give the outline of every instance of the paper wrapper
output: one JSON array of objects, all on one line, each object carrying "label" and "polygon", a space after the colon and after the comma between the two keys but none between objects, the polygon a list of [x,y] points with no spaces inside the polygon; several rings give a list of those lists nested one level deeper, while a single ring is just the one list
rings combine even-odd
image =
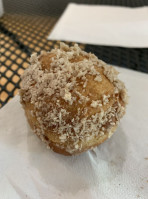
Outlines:
[{"label": "paper wrapper", "polygon": [[148,6],[144,7],[131,8],[127,7],[115,6],[91,5],[78,4],[70,3],[51,32],[48,37],[49,40],[60,40],[71,41],[90,44],[97,45],[118,46],[138,48],[139,47],[141,48],[148,47]]},{"label": "paper wrapper", "polygon": [[68,157],[52,152],[51,150],[46,148],[45,144],[39,140],[37,136],[30,131],[27,126],[27,122],[22,108],[19,102],[19,96],[16,97],[3,108],[0,110],[0,198],[5,199],[64,199],[83,199],[133,199],[137,198],[148,199],[148,91],[148,75],[124,69],[117,69],[123,73],[119,76],[125,82],[129,92],[130,98],[130,102],[128,106],[126,115],[122,120],[117,130],[113,136],[93,151],[89,151],[76,156]]}]

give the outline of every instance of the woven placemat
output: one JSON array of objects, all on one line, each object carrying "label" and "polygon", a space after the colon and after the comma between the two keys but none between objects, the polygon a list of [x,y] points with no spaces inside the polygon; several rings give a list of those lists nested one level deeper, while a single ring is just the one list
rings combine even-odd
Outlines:
[{"label": "woven placemat", "polygon": [[56,19],[49,17],[43,17],[27,16],[10,14],[6,14],[0,19],[1,41],[1,69],[0,67],[1,73],[1,78],[0,82],[1,86],[0,102],[0,106],[2,106],[6,103],[15,95],[16,95],[20,86],[20,76],[26,68],[27,68],[30,54],[34,51],[38,52],[42,49],[49,50],[54,44],[46,40],[47,32],[46,26],[48,27],[48,31],[50,30],[49,26],[55,23]]}]

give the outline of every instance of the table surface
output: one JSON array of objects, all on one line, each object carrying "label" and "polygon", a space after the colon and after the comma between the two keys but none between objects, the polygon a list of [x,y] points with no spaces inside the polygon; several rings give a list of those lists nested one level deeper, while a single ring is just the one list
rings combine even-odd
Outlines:
[{"label": "table surface", "polygon": [[[0,72],[1,76],[0,83],[0,107],[4,106],[11,98],[17,94],[20,86],[20,76],[28,66],[29,60],[30,55],[34,52],[38,53],[42,50],[50,51],[54,47],[58,47],[60,42],[61,41],[51,41],[47,40],[47,37],[50,32],[61,15],[66,6],[69,1],[68,0],[58,1],[48,0],[41,1],[37,0],[36,5],[31,4],[32,1],[27,0],[21,1],[14,0],[12,5],[12,0],[5,0],[4,3],[5,14],[0,18],[1,44],[0,52],[1,54],[1,61]],[[80,44],[80,47],[88,52],[93,52],[101,59],[108,63],[131,69],[148,73],[148,48],[131,48],[100,46],[91,45],[85,44]],[[74,2],[94,4],[114,5],[129,6],[141,6],[148,5],[148,1],[137,0],[133,1],[111,1],[107,0],[89,1],[79,0],[81,1],[72,1]],[[71,45],[74,42],[65,42]]]}]

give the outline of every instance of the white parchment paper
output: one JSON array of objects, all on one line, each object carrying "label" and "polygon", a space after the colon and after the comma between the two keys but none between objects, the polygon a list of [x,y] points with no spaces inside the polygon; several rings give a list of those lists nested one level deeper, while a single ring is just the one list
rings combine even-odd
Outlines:
[{"label": "white parchment paper", "polygon": [[90,44],[99,45],[119,46],[128,47],[148,47],[148,6],[135,8],[122,7],[118,6],[109,6],[91,5],[87,5],[70,3],[48,37],[49,40],[60,40],[71,41]]},{"label": "white parchment paper", "polygon": [[0,111],[0,199],[75,199],[134,199],[139,198],[148,199],[148,75],[134,71],[118,68],[121,73],[120,78],[124,80],[129,91],[130,98],[130,102],[128,106],[126,115],[122,120],[115,134],[108,140],[93,151],[89,151],[73,157],[67,157],[53,152],[46,148],[45,144],[40,141],[28,128],[24,113],[20,104],[18,96],[13,99],[5,106]]}]

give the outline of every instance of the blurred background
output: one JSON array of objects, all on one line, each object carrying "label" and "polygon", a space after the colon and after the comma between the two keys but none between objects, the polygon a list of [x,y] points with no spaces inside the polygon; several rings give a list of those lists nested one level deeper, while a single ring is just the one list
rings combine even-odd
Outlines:
[{"label": "blurred background", "polygon": [[[3,15],[2,12],[2,5],[0,4],[1,9],[0,26],[0,85],[0,107],[4,106],[11,98],[17,94],[20,86],[20,76],[28,66],[29,58],[32,53],[35,52],[39,53],[42,49],[48,51],[55,47],[59,46],[60,41],[47,40],[47,37],[62,14],[69,2],[74,2],[79,4],[108,5],[132,7],[142,7],[148,5],[148,0],[76,0],[72,1],[66,0],[12,0],[3,0]],[[108,63],[142,72],[148,73],[148,48],[132,48],[109,46],[93,45],[89,45],[86,43],[80,43],[80,47],[88,52],[93,52],[101,59]],[[71,45],[73,43],[69,41],[70,42],[65,42]]]}]

